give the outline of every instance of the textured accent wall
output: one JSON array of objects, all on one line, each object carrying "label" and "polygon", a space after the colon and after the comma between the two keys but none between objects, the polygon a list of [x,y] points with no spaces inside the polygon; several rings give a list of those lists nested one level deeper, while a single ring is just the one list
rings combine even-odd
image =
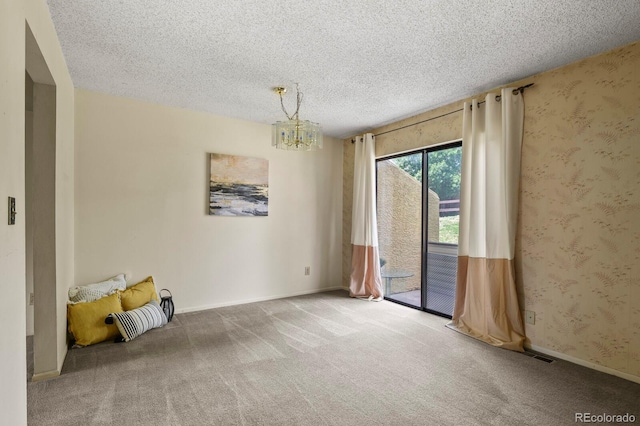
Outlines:
[{"label": "textured accent wall", "polygon": [[[536,311],[536,325],[526,325],[527,344],[558,353],[587,365],[591,364],[635,380],[640,378],[640,205],[640,76],[640,43],[636,43],[510,84],[516,87],[523,83],[536,83],[525,94],[525,120],[516,261],[518,290],[522,309]],[[461,114],[456,113],[423,124],[377,137],[377,155],[383,155],[461,138]],[[353,151],[348,139],[344,144],[344,251],[346,264],[350,251],[347,244],[350,230]],[[459,109],[463,105],[461,101],[373,131],[378,133]]]},{"label": "textured accent wall", "polygon": [[522,162],[521,203],[518,233],[518,282],[525,309],[537,312],[536,324],[525,329],[529,340],[533,344],[640,377],[640,212],[640,73],[640,42],[625,47],[537,76],[534,80],[539,87],[525,95],[525,131]]}]

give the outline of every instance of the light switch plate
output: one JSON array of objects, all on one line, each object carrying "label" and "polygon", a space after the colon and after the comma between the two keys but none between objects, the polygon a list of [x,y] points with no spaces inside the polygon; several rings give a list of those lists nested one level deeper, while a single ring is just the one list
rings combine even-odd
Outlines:
[{"label": "light switch plate", "polygon": [[11,225],[15,225],[16,208],[15,199],[14,197],[8,197],[8,224]]}]

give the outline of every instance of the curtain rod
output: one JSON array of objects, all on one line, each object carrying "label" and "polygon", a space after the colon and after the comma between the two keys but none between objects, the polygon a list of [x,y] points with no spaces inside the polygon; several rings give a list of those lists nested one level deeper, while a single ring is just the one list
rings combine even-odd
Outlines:
[{"label": "curtain rod", "polygon": [[[456,110],[434,117],[429,118],[415,123],[410,124],[394,129],[382,132],[374,135],[374,136],[378,136],[393,132],[400,130],[420,124],[433,120],[447,116],[464,110],[464,108],[459,108],[461,109]],[[534,85],[534,83],[529,83],[529,84],[516,88],[511,92],[515,95],[518,93],[524,93],[525,89],[530,87]],[[355,143],[355,139],[351,139],[351,144]],[[477,103],[479,105],[487,101],[483,101]],[[499,95],[496,99],[499,101],[500,97]]]}]

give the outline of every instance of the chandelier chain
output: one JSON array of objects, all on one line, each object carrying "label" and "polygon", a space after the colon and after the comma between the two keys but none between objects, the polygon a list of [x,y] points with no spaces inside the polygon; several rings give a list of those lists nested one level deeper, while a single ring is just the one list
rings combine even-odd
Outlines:
[{"label": "chandelier chain", "polygon": [[286,109],[283,102],[282,92],[279,92],[279,93],[281,104],[282,109],[285,114],[289,120],[298,119],[298,115],[300,106],[303,98],[303,94],[299,91],[299,85],[300,84],[296,83],[297,99],[296,97],[297,103],[295,113],[290,116],[286,110]]}]

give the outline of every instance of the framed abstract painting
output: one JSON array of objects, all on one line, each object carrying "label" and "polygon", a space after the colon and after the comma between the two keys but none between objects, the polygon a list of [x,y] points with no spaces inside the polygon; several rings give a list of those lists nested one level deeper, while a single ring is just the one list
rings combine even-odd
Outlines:
[{"label": "framed abstract painting", "polygon": [[250,157],[210,153],[210,170],[209,215],[232,216],[268,216],[268,160]]}]

